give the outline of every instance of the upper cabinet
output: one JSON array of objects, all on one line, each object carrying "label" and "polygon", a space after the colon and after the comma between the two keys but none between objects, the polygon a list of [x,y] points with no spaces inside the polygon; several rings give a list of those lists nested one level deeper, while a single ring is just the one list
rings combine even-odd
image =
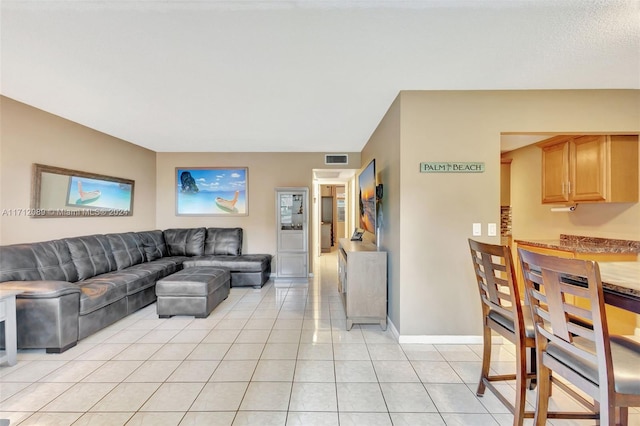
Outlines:
[{"label": "upper cabinet", "polygon": [[542,203],[609,202],[638,202],[638,135],[587,135],[585,136],[557,136],[542,142],[538,145],[542,148]]}]

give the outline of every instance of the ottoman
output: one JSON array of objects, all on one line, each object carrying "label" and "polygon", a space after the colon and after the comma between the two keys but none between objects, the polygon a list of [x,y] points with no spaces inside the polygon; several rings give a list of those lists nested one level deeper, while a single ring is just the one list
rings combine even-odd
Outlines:
[{"label": "ottoman", "polygon": [[230,273],[228,269],[217,267],[204,266],[200,267],[190,267],[168,276],[156,282],[157,312],[160,318],[166,318],[176,315],[192,315],[198,318],[206,318],[217,305],[229,296],[230,288]]}]

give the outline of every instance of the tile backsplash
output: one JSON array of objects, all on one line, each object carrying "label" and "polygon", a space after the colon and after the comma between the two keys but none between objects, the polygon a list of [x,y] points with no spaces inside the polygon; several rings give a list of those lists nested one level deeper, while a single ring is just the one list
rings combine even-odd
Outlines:
[{"label": "tile backsplash", "polygon": [[501,236],[508,236],[512,234],[512,211],[511,206],[501,206]]}]

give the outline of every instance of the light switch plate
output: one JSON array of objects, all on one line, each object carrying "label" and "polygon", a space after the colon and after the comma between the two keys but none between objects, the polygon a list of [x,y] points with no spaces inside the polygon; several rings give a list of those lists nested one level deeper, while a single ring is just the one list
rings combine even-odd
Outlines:
[{"label": "light switch plate", "polygon": [[495,223],[488,223],[487,234],[489,236],[497,236],[497,224]]},{"label": "light switch plate", "polygon": [[481,223],[473,223],[472,234],[474,236],[481,236]]}]

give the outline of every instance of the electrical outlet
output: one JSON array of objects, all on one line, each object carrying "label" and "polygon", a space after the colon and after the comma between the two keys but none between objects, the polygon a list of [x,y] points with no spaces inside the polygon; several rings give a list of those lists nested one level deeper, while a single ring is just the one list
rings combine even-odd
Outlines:
[{"label": "electrical outlet", "polygon": [[482,235],[481,228],[481,223],[473,223],[472,231],[472,235],[475,236],[480,236]]},{"label": "electrical outlet", "polygon": [[487,234],[489,236],[497,236],[497,224],[495,223],[488,223]]}]

